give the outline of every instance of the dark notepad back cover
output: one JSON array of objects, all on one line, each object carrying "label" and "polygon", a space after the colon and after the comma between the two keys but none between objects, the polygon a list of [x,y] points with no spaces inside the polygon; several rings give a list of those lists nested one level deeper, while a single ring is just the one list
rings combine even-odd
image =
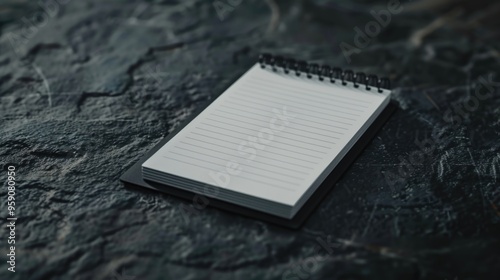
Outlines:
[{"label": "dark notepad back cover", "polygon": [[[217,208],[274,224],[295,229],[300,227],[313,212],[321,201],[363,150],[371,141],[375,136],[377,132],[385,123],[397,107],[391,101],[374,122],[345,156],[293,218],[289,219],[283,218],[227,202],[215,198],[207,197],[209,207],[213,207]],[[163,139],[152,149],[148,152],[137,162],[126,171],[120,178],[126,187],[144,187],[166,193],[189,201],[189,203],[193,203],[194,193],[169,186],[143,180],[141,168],[143,162],[155,153],[202,111],[205,107],[196,113],[187,121],[173,132]]]}]

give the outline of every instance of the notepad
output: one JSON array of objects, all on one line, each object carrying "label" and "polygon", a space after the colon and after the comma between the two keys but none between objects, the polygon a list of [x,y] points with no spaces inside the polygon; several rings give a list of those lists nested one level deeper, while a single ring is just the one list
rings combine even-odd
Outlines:
[{"label": "notepad", "polygon": [[260,62],[253,66],[205,109],[155,153],[142,164],[143,179],[217,199],[287,219],[292,219],[318,187],[334,169],[387,105],[390,99],[390,90],[380,87],[380,82],[370,85],[367,78],[360,80],[356,75],[349,77],[343,73],[337,79],[331,69],[313,71],[314,67],[305,68],[289,66],[283,63]]}]

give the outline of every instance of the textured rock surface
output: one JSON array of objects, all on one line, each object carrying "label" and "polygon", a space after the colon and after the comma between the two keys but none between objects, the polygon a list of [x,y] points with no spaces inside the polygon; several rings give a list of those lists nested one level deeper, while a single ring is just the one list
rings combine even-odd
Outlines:
[{"label": "textured rock surface", "polygon": [[[303,10],[293,1],[280,1],[279,25],[270,24],[272,11],[265,1],[244,0],[221,21],[211,1],[194,0],[162,1],[72,1],[57,6],[58,12],[33,28],[21,19],[33,17],[40,9],[35,2],[7,1],[1,6],[0,69],[0,156],[3,163],[16,165],[18,182],[17,273],[8,272],[5,261],[0,262],[0,279],[490,279],[498,277],[500,220],[500,121],[499,76],[489,76],[500,71],[497,42],[473,42],[462,33],[444,28],[427,38],[421,47],[412,47],[408,42],[409,34],[429,23],[433,17],[425,14],[394,16],[388,27],[348,63],[339,48],[341,41],[353,43],[355,26],[363,27],[370,19],[369,9],[384,9],[385,2],[356,5],[356,10]],[[190,203],[154,192],[126,190],[118,180],[121,173],[190,114],[244,72],[259,52],[271,52],[391,77],[395,84],[394,98],[400,108],[300,230],[292,231],[210,208],[188,217],[182,216],[181,207]],[[479,81],[491,79],[496,82],[479,93],[490,92],[489,96],[473,103]],[[424,138],[435,139],[424,154],[416,143]],[[7,218],[5,202],[7,191],[5,185],[0,191],[2,199],[1,218]],[[12,34],[17,34],[27,28],[25,39],[12,43]],[[1,259],[5,260],[7,243],[1,238]],[[1,235],[6,236],[7,230],[2,226]],[[461,122],[454,126],[450,119]]]}]

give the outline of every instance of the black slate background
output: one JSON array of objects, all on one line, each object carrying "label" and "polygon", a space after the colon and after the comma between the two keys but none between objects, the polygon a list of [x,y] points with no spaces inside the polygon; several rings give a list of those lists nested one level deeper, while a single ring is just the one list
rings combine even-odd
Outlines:
[{"label": "black slate background", "polygon": [[[500,117],[498,40],[477,40],[464,33],[448,28],[439,29],[416,48],[409,43],[410,34],[431,22],[436,16],[429,13],[401,14],[393,17],[386,29],[348,63],[338,47],[342,40],[352,45],[355,25],[362,27],[371,19],[368,10],[385,8],[385,1],[340,1],[336,9],[305,9],[295,1],[280,1],[279,24],[270,26],[271,10],[266,1],[245,0],[221,21],[211,1],[193,0],[177,1],[82,1],[70,0],[23,42],[12,45],[8,35],[28,27],[22,20],[41,11],[36,1],[2,1],[0,5],[0,156],[2,163],[16,165],[18,216],[16,274],[8,272],[6,262],[6,228],[2,226],[0,279],[498,279],[500,260],[500,183]],[[158,141],[234,79],[246,71],[259,53],[265,51],[390,77],[394,84],[394,100],[400,108],[300,230],[288,230],[211,208],[186,216],[181,210],[191,202],[152,192],[125,189],[118,180],[121,174]],[[461,107],[474,96],[481,80],[492,78],[490,96],[465,114],[454,112],[453,103]],[[419,162],[408,163],[410,156],[422,151],[414,141],[439,137]],[[0,191],[2,202],[1,217],[5,222],[7,189],[5,183]],[[450,117],[460,117],[460,124],[454,125],[448,121]],[[386,181],[397,173],[394,185]]]}]

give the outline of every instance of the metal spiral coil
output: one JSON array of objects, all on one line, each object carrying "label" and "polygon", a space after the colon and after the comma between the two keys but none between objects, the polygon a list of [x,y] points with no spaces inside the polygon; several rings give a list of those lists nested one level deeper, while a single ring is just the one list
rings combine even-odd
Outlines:
[{"label": "metal spiral coil", "polygon": [[332,84],[340,81],[341,85],[347,85],[347,82],[351,82],[357,89],[363,84],[365,89],[369,91],[373,88],[376,88],[379,93],[382,93],[384,89],[390,90],[390,80],[387,78],[380,78],[375,75],[367,75],[362,72],[355,73],[350,70],[343,70],[337,67],[331,67],[328,65],[320,65],[313,63],[309,63],[305,61],[300,61],[280,56],[276,56],[266,53],[264,53],[259,55],[259,63],[262,69],[269,65],[273,71],[277,71],[277,68],[282,68],[286,74],[292,73],[299,77],[303,74],[310,79],[316,75],[321,82],[326,78],[328,78]]}]

